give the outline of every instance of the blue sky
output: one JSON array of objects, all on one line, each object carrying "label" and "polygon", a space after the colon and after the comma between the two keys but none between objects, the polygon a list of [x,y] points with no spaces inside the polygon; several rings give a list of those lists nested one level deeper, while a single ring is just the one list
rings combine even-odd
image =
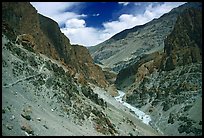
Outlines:
[{"label": "blue sky", "polygon": [[146,23],[150,21],[155,18],[158,18],[165,13],[169,12],[172,9],[181,5],[186,2],[30,2],[36,8],[39,13],[52,19],[56,21],[59,25],[61,30],[70,40],[71,44],[79,44],[85,46],[93,46],[102,42],[108,39],[117,33],[125,29],[131,28],[137,25],[141,25]]}]

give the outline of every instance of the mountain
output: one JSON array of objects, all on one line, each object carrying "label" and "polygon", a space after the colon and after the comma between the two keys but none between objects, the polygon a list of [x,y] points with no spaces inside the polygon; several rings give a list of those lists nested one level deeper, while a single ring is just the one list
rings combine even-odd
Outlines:
[{"label": "mountain", "polygon": [[[27,136],[76,135],[102,135],[119,136],[123,135],[128,136],[154,136],[167,135],[198,136],[202,135],[202,41],[202,3],[187,3],[156,19],[144,25],[134,27],[123,31],[98,46],[93,47],[88,50],[84,47],[79,45],[71,45],[68,38],[61,32],[59,27],[56,22],[42,15],[38,14],[34,7],[28,2],[3,2],[2,5],[2,135],[8,136],[13,135]],[[89,53],[89,50],[92,52],[93,60]]]},{"label": "mountain", "polygon": [[181,16],[179,16],[175,25],[174,29],[170,35],[164,40],[165,45],[164,49],[165,57],[162,64],[163,64],[163,70],[170,70],[174,68],[175,66],[184,65],[191,63],[195,63],[201,61],[202,55],[202,33],[200,29],[202,29],[202,15],[200,11],[189,8],[190,9],[184,10],[184,11]]},{"label": "mountain", "polygon": [[118,102],[103,89],[93,84],[86,85],[79,83],[76,79],[71,76],[66,67],[58,61],[50,58],[42,54],[39,54],[26,49],[24,45],[18,44],[8,38],[3,32],[2,37],[2,135],[7,136],[67,136],[98,135],[157,135],[161,135],[148,125],[144,124]]},{"label": "mountain", "polygon": [[164,14],[164,15],[157,19],[153,19],[153,20],[143,25],[132,27],[134,28],[128,29],[127,29],[115,35],[106,41],[95,46],[90,47],[89,50],[95,62],[100,62],[105,66],[112,69],[114,71],[118,73],[120,70],[137,62],[143,55],[151,53],[158,51],[159,52],[163,51],[164,45],[164,40],[170,33],[173,29],[178,15],[184,10],[187,8],[191,7],[202,8],[201,4],[199,3],[192,3],[190,2],[173,9],[168,13]]},{"label": "mountain", "polygon": [[167,135],[202,135],[202,63],[202,10],[199,8],[193,8],[188,5],[188,8],[182,11],[178,16],[172,32],[164,39],[164,50],[161,52],[156,52],[144,55],[141,59],[134,64],[120,71],[117,76],[116,83],[118,89],[126,90],[126,94],[125,98],[127,102],[139,108],[149,114],[153,120],[151,123],[152,127],[156,128],[160,131]]},{"label": "mountain", "polygon": [[[93,60],[85,47],[77,45],[71,45],[65,35],[61,33],[57,23],[52,20],[37,13],[30,3],[24,2],[15,2],[10,3],[2,2],[2,135],[7,136],[64,136],[103,135],[108,135],[112,136],[123,135],[128,136],[163,135],[156,131],[150,126],[145,124],[126,107],[119,103],[115,98],[110,95],[110,90],[114,91],[113,80],[116,77],[115,74],[102,69],[93,63]],[[109,87],[109,82],[112,86]]]},{"label": "mountain", "polygon": [[[23,2],[9,3],[10,2],[2,4],[2,21],[4,25],[10,28],[13,28],[13,33],[11,39],[14,40],[20,35],[24,34],[28,34],[32,36],[35,45],[32,47],[34,51],[45,55],[50,58],[55,59],[60,61],[66,65],[71,75],[75,76],[76,75],[78,76],[80,81],[84,83],[91,82],[103,87],[109,86],[107,82],[103,73],[99,66],[95,65],[88,51],[85,47],[71,45],[68,38],[61,32],[59,27],[57,23],[51,19],[48,18],[37,13],[30,3],[21,3]],[[81,51],[85,51],[83,55]]]}]

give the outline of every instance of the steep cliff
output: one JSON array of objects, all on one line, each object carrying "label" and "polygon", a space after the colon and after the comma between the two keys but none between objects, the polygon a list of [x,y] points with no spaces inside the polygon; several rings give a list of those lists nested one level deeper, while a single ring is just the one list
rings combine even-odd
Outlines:
[{"label": "steep cliff", "polygon": [[118,88],[127,90],[126,101],[151,115],[152,119],[151,125],[164,133],[168,135],[202,135],[202,103],[201,105],[202,97],[202,18],[202,10],[197,8],[188,8],[179,14],[178,18],[172,31],[164,41],[164,52],[149,54],[143,57],[135,64],[127,68],[120,71],[117,77],[116,83]]},{"label": "steep cliff", "polygon": [[[36,53],[31,47],[31,42],[21,43],[21,39],[19,44],[13,41],[2,32],[2,135],[5,136],[80,136],[88,135],[86,136],[111,135],[121,135],[125,136],[136,135],[142,136],[143,135],[161,135],[161,133],[156,132],[153,128],[143,123],[126,108],[115,100],[107,91],[93,84],[88,84],[84,85],[76,80],[68,71],[66,64],[62,64],[61,62],[48,57],[43,54]],[[92,60],[88,58],[84,58],[84,47],[80,46],[76,46],[79,63],[82,64],[79,68],[86,70],[85,64],[89,65]],[[7,30],[6,32],[12,34],[13,30]],[[4,30],[8,29],[8,26],[4,25]],[[24,38],[29,38],[29,34]]]},{"label": "steep cliff", "polygon": [[118,89],[123,89],[127,88],[133,84],[134,83],[138,83],[142,82],[145,77],[149,75],[154,71],[159,69],[160,67],[161,62],[163,54],[162,52],[156,52],[149,54],[145,55],[140,58],[139,59],[135,64],[131,65],[126,68],[122,69],[118,74],[115,83]]},{"label": "steep cliff", "polygon": [[202,55],[202,33],[200,29],[202,29],[202,14],[199,10],[195,10],[195,9],[190,8],[186,10],[178,17],[175,26],[171,34],[166,38],[164,42],[165,44],[164,50],[165,56],[162,62],[163,66],[162,67],[163,70],[170,70],[175,68],[175,66],[179,66],[197,62],[201,61]]},{"label": "steep cliff", "polygon": [[[12,36],[12,40],[15,41],[16,37],[23,34],[28,34],[33,36],[35,45],[33,46],[34,51],[39,53],[44,54],[49,57],[60,61],[65,64],[68,69],[70,74],[74,76],[80,73],[81,79],[85,82],[90,81],[102,87],[106,87],[108,84],[100,67],[96,66],[93,61],[86,48],[75,46],[71,45],[68,38],[61,32],[59,27],[57,23],[51,19],[48,18],[37,13],[37,11],[33,8],[31,4],[27,2],[24,3],[20,2],[10,3],[5,1],[2,5],[2,18],[4,26],[12,28],[14,36],[11,34],[6,34]],[[84,67],[78,62],[82,59],[78,54],[82,53],[81,51],[87,54],[83,54],[83,59],[87,59],[90,63]]]},{"label": "steep cliff", "polygon": [[85,47],[77,45],[70,45],[69,41],[60,31],[56,22],[46,17],[37,14],[36,10],[28,3],[2,3],[3,18],[2,27],[2,135],[7,136],[32,136],[71,135],[135,135],[161,135],[149,126],[143,124],[121,105],[101,87],[106,87],[108,83],[106,81],[103,72],[99,66],[95,65],[88,51]]}]

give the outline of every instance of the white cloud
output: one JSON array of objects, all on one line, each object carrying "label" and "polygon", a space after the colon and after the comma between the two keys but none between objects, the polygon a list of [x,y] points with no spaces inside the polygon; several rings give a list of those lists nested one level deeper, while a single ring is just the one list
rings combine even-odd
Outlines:
[{"label": "white cloud", "polygon": [[66,21],[66,25],[64,29],[63,27],[61,30],[70,40],[70,43],[73,44],[78,44],[86,46],[92,46],[100,43],[111,37],[115,34],[127,28],[135,26],[135,22],[139,21],[141,21],[137,23],[144,22],[140,19],[141,20],[137,19],[141,17],[135,17],[132,15],[124,14],[120,16],[118,21],[108,22],[103,24],[104,28],[105,29],[98,29],[91,27],[87,27],[85,21],[86,20],[78,19],[71,19]]},{"label": "white cloud", "polygon": [[121,5],[126,6],[131,2],[118,2],[118,4],[123,4]]},{"label": "white cloud", "polygon": [[91,46],[101,42],[103,40],[100,40],[100,30],[98,30],[92,27],[87,27],[85,22],[86,21],[82,19],[78,19],[74,18],[76,19],[71,19],[66,21],[66,25],[64,29],[63,27],[61,30],[70,40],[70,43],[73,44],[78,44],[86,46]]},{"label": "white cloud", "polygon": [[85,26],[85,21],[81,19],[69,19],[71,20],[67,20],[66,23],[66,27],[73,28],[84,28]]},{"label": "white cloud", "polygon": [[[176,7],[182,4],[184,4],[184,2],[166,2],[162,4],[154,4],[150,3],[149,5],[145,7],[144,13],[140,14],[136,14],[134,13],[135,9],[131,14],[121,14],[118,19],[118,20],[113,21],[105,22],[102,24],[104,28],[103,29],[99,29],[91,27],[86,27],[86,22],[83,18],[87,16],[87,15],[82,14],[80,15],[73,12],[63,12],[66,10],[79,3],[67,3],[51,4],[49,6],[41,4],[43,2],[40,2],[40,5],[36,6],[39,8],[37,8],[40,13],[53,19],[59,23],[64,23],[65,27],[60,29],[70,40],[71,44],[78,44],[86,46],[92,46],[98,44],[102,42],[123,30],[131,28],[137,25],[141,25],[146,23],[150,21],[155,18],[158,18],[165,13],[169,12],[172,8]],[[118,2],[121,4],[126,5],[130,3],[122,2]],[[99,14],[94,14],[91,16],[99,16]]]},{"label": "white cloud", "polygon": [[123,14],[117,19],[119,20],[108,22],[103,23],[104,28],[103,32],[106,33],[107,38],[106,39],[111,36],[125,29],[128,29],[133,27],[137,25],[142,25],[150,21],[155,18],[158,18],[165,13],[169,12],[172,9],[180,5],[184,4],[184,2],[166,2],[162,4],[156,4],[156,6],[152,6],[154,5],[151,3],[147,6],[144,13],[143,14],[139,14],[135,15],[134,13],[130,14]]},{"label": "white cloud", "polygon": [[80,3],[70,2],[31,2],[31,3],[41,14],[50,15],[63,12],[66,9],[70,8],[75,5],[79,4]]},{"label": "white cloud", "polygon": [[63,13],[57,14],[52,16],[52,19],[58,22],[59,26],[60,25],[66,22],[66,20],[76,18],[80,18],[88,16],[83,14],[79,15],[78,14],[71,12],[65,12]]},{"label": "white cloud", "polygon": [[176,2],[178,3],[173,2],[173,3],[166,2],[162,4],[158,4],[154,7],[153,4],[148,5],[145,10],[146,11],[142,14],[134,15],[134,13],[130,14],[123,14],[119,16],[118,20],[114,21],[108,22],[103,23],[104,29],[102,30],[90,27],[86,27],[84,19],[83,21],[79,20],[79,18],[77,22],[81,22],[81,24],[79,23],[77,24],[81,27],[71,27],[67,25],[65,29],[61,29],[64,34],[69,38],[70,38],[70,42],[73,44],[79,44],[87,46],[92,46],[98,44],[102,42],[123,30],[131,28],[137,25],[141,25],[146,23],[150,21],[155,18],[158,18],[165,13],[169,12],[172,8],[176,7],[185,3],[181,2]]},{"label": "white cloud", "polygon": [[99,16],[100,14],[98,12],[97,14],[93,14],[92,16]]},{"label": "white cloud", "polygon": [[38,13],[39,13],[52,19],[56,21],[59,25],[63,24],[66,20],[73,18],[77,18],[86,17],[87,15],[82,14],[80,15],[73,12],[66,12],[64,11],[70,9],[74,6],[76,6],[80,4],[80,2],[31,2],[32,5],[37,9]]},{"label": "white cloud", "polygon": [[155,6],[154,7],[152,3],[147,6],[146,9],[145,14],[144,12],[144,17],[151,19],[156,18],[158,18],[165,13],[169,12],[172,9],[179,6],[180,5],[184,4],[186,2],[166,2],[162,4],[160,4],[162,5],[158,4]]}]

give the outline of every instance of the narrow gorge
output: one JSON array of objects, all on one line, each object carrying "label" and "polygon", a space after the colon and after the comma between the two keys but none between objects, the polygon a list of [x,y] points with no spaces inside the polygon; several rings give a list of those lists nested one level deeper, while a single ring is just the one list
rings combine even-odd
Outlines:
[{"label": "narrow gorge", "polygon": [[28,2],[2,2],[2,135],[7,136],[124,136],[198,136],[202,135],[202,3],[196,2],[192,2],[186,3],[157,18],[143,25],[136,26],[130,29],[126,29],[107,40],[95,46],[87,47],[76,44],[71,44],[70,40],[61,30],[57,22],[41,14]]}]

